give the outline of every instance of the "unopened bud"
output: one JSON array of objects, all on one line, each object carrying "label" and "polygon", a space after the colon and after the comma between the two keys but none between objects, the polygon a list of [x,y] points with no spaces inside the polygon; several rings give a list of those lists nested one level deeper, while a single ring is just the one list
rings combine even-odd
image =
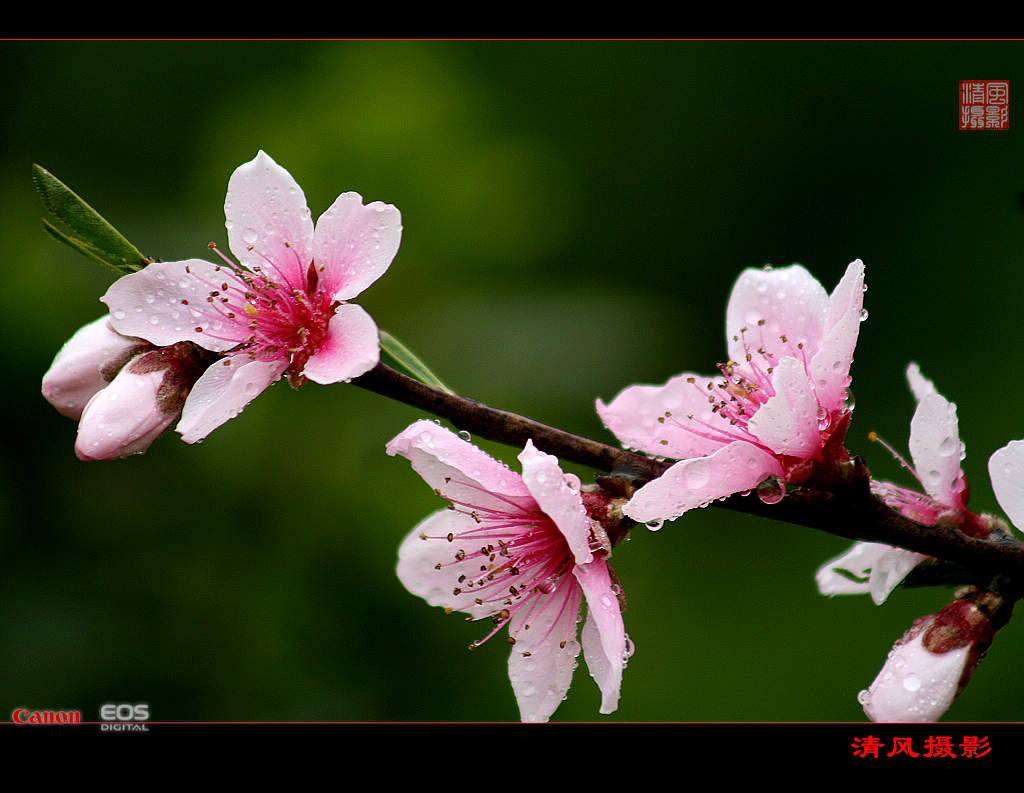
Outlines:
[{"label": "unopened bud", "polygon": [[78,330],[60,349],[42,380],[42,394],[61,414],[77,420],[81,418],[85,406],[94,395],[110,383],[123,366],[135,354],[151,347],[147,342],[116,333],[110,326],[108,317],[104,316]]},{"label": "unopened bud", "polygon": [[[994,629],[989,616],[1003,604],[995,593],[981,593],[969,587],[938,613],[918,619],[910,629],[895,645],[881,671],[869,688],[857,696],[868,717],[877,722],[933,722],[940,718],[967,684],[983,653],[992,640]],[[991,598],[998,599],[999,603],[988,603]]]}]

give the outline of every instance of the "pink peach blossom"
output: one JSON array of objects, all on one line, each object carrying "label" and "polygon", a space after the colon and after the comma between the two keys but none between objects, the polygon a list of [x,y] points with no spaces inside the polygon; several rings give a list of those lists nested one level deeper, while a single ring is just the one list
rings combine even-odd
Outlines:
[{"label": "pink peach blossom", "polygon": [[[586,514],[578,479],[561,471],[556,457],[537,450],[529,440],[519,458],[524,473],[520,476],[475,446],[431,421],[415,422],[387,445],[387,454],[405,456],[435,492],[450,502],[450,508],[434,513],[413,529],[400,545],[397,574],[404,587],[432,605],[466,613],[474,620],[490,619],[493,625],[487,635],[469,645],[472,649],[507,627],[512,649],[507,668],[523,721],[547,721],[566,695],[581,646],[590,671],[602,693],[601,714],[616,710],[629,643],[624,630],[618,591],[607,561],[611,546],[601,526]],[[587,616],[578,642],[577,622],[585,601]]]},{"label": "pink peach blossom", "polygon": [[186,442],[197,442],[243,409],[256,395],[285,374],[295,388],[309,380],[322,384],[345,381],[369,371],[379,360],[378,332],[374,321],[364,309],[349,302],[385,272],[397,251],[401,234],[400,212],[393,206],[376,201],[364,206],[360,195],[351,191],[340,195],[314,226],[304,194],[290,174],[261,150],[253,160],[237,168],[230,178],[224,207],[229,248],[240,264],[225,256],[216,264],[198,259],[154,263],[115,282],[101,299],[110,307],[111,324],[117,332],[165,347],[186,340],[223,356],[200,377],[188,398],[177,430]]},{"label": "pink peach blossom", "polygon": [[[913,466],[899,460],[920,482],[924,492],[919,492],[884,481],[872,480],[871,487],[873,493],[902,514],[921,523],[933,524],[940,520],[957,525],[970,533],[985,534],[989,528],[983,519],[967,510],[967,481],[961,466],[965,448],[959,437],[956,407],[937,392],[932,382],[924,377],[916,363],[910,363],[906,375],[917,404],[911,423],[909,445]],[[870,593],[875,604],[881,604],[912,569],[930,557],[916,552],[879,543],[860,542],[855,544],[843,554],[828,562],[816,572],[816,581],[820,592],[826,595]]]},{"label": "pink peach blossom", "polygon": [[624,389],[608,406],[598,399],[597,410],[605,424],[627,447],[678,461],[664,475],[640,488],[624,510],[637,521],[660,524],[713,500],[755,488],[769,476],[786,481],[802,463],[823,457],[825,452],[846,454],[841,445],[848,421],[847,390],[853,353],[863,315],[864,267],[859,259],[851,263],[831,296],[802,266],[744,270],[732,290],[726,312],[728,362],[718,365],[721,375],[713,378],[684,372],[660,386],[634,386]]}]

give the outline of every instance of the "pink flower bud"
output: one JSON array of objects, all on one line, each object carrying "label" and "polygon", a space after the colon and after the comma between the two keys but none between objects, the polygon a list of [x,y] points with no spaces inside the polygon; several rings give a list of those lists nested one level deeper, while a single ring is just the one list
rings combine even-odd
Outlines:
[{"label": "pink flower bud", "polygon": [[149,446],[180,414],[180,409],[170,413],[162,409],[158,395],[166,372],[161,369],[137,373],[129,366],[122,369],[110,384],[95,394],[89,401],[82,414],[75,449],[77,456],[83,460],[117,459],[144,452]]},{"label": "pink flower bud", "polygon": [[136,350],[150,347],[148,343],[116,333],[110,326],[109,317],[105,316],[79,329],[63,346],[55,357],[42,382],[42,394],[62,414],[76,420],[80,418],[86,405],[93,396],[108,384]]},{"label": "pink flower bud", "polygon": [[[948,709],[957,695],[965,688],[984,651],[992,640],[994,629],[988,615],[972,599],[977,593],[969,590],[935,614],[918,619],[901,639],[897,641],[881,671],[869,688],[857,695],[868,717],[877,722],[936,722]],[[998,596],[982,595],[980,602],[986,606],[992,605]]]}]

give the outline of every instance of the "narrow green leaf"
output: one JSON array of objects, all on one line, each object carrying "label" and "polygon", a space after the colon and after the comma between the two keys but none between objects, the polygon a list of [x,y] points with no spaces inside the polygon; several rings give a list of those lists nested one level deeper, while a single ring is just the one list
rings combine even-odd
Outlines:
[{"label": "narrow green leaf", "polygon": [[400,342],[384,330],[379,331],[382,352],[383,351],[412,376],[427,385],[451,395],[456,393],[449,388],[416,356]]},{"label": "narrow green leaf", "polygon": [[114,269],[122,275],[140,270],[151,261],[87,203],[66,185],[38,164],[33,164],[33,182],[45,206],[56,222],[43,218],[44,227],[50,234],[81,253]]}]

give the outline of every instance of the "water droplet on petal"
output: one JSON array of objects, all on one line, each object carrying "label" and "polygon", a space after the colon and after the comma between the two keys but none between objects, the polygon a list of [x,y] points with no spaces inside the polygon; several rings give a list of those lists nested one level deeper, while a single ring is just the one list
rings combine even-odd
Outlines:
[{"label": "water droplet on petal", "polygon": [[653,520],[646,523],[647,528],[653,531],[657,531],[661,529],[664,523],[664,520]]},{"label": "water droplet on petal", "polygon": [[777,476],[770,475],[760,483],[757,488],[757,495],[762,502],[770,505],[778,503],[784,498],[786,491],[784,482]]},{"label": "water droplet on petal", "polygon": [[471,435],[468,431],[464,430],[459,430],[458,434],[460,438],[467,442],[471,440]]},{"label": "water droplet on petal", "polygon": [[862,309],[860,315],[860,320],[861,322],[865,321],[868,317],[869,316],[868,311],[867,309]]}]

